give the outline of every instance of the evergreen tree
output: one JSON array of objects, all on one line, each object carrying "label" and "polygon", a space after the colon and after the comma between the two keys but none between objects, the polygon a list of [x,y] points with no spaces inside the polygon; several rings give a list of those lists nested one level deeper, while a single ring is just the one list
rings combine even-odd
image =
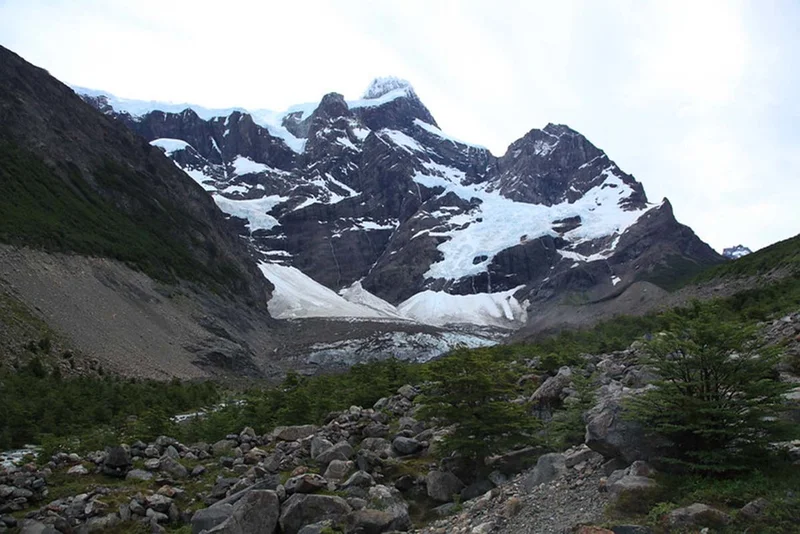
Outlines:
[{"label": "evergreen tree", "polygon": [[538,420],[529,414],[525,406],[511,402],[517,395],[515,374],[508,363],[494,360],[488,351],[460,349],[429,365],[429,382],[424,386],[421,401],[420,416],[445,426],[454,425],[454,430],[443,439],[442,450],[447,453],[453,452],[470,459],[481,460],[493,453],[499,452],[533,441],[532,435],[538,426]]},{"label": "evergreen tree", "polygon": [[670,331],[656,335],[647,345],[648,361],[661,378],[655,382],[656,388],[634,398],[630,401],[631,414],[653,432],[667,439],[674,447],[666,460],[678,468],[704,473],[726,473],[750,469],[759,458],[763,458],[770,442],[780,439],[787,428],[778,416],[784,407],[784,394],[791,387],[778,381],[774,371],[779,355],[759,341],[756,326],[720,321],[713,307],[696,306],[693,313],[674,318],[674,326]]}]

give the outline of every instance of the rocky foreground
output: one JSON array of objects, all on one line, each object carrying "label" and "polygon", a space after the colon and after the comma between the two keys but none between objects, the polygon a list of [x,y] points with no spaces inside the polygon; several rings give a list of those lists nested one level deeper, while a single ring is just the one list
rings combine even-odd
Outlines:
[{"label": "rocky foreground", "polygon": [[[621,416],[623,399],[652,387],[653,373],[640,363],[636,344],[627,350],[603,355],[585,355],[583,367],[563,367],[552,376],[526,377],[540,382],[531,399],[544,419],[553,406],[569,404],[577,394],[572,380],[578,373],[591,377],[596,388],[594,405],[583,415],[586,426],[585,443],[562,452],[550,452],[531,446],[488,459],[486,473],[480,475],[453,457],[440,459],[436,447],[448,429],[431,427],[416,418],[418,389],[408,384],[370,408],[355,407],[330,415],[325,425],[280,427],[261,437],[248,427],[215,443],[184,444],[163,435],[149,444],[140,441],[82,455],[57,453],[42,467],[32,463],[0,470],[0,532],[44,533],[121,532],[266,533],[305,534],[342,531],[348,533],[417,532],[427,534],[466,533],[644,533],[652,531],[643,525],[616,525],[607,530],[594,525],[610,525],[606,512],[608,504],[636,501],[659,486],[655,477],[660,444],[647,439],[641,426]],[[701,502],[669,512],[662,521],[666,531],[722,526],[743,518],[756,518],[768,504],[758,499],[738,511],[714,509]],[[768,324],[766,336],[792,352],[800,348],[800,313]],[[800,441],[782,444],[790,458],[800,465]],[[779,370],[784,380],[800,383],[788,368]]]}]

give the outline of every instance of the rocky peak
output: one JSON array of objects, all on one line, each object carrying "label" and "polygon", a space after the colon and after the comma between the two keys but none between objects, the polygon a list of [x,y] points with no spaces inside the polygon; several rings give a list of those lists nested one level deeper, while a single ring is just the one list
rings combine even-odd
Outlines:
[{"label": "rocky peak", "polygon": [[737,259],[752,253],[752,250],[747,247],[740,244],[733,247],[728,247],[723,250],[723,256],[730,259]]},{"label": "rocky peak", "polygon": [[319,105],[312,115],[312,122],[315,118],[326,119],[332,119],[340,117],[351,116],[352,114],[343,96],[338,93],[332,92],[325,95],[322,99]]},{"label": "rocky peak", "polygon": [[396,90],[404,89],[413,94],[413,88],[407,80],[389,76],[391,77],[378,77],[373,80],[365,92],[362,98],[365,99],[376,99]]}]

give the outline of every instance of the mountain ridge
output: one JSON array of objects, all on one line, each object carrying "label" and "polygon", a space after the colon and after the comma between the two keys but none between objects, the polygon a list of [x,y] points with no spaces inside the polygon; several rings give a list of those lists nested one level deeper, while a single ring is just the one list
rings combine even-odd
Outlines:
[{"label": "mountain ridge", "polygon": [[[590,300],[609,298],[637,280],[668,278],[671,271],[700,270],[723,259],[674,218],[669,203],[649,204],[643,186],[582,135],[565,125],[552,124],[528,132],[498,158],[485,148],[458,141],[443,132],[407,81],[374,81],[361,100],[348,101],[338,93],[327,93],[317,105],[292,106],[284,115],[253,112],[252,117],[235,110],[224,118],[204,109],[205,120],[192,112],[166,113],[157,109],[134,117],[124,111],[139,104],[116,104],[119,99],[94,94],[84,97],[103,111],[115,115],[158,147],[179,138],[191,146],[169,151],[173,161],[207,188],[224,212],[245,222],[239,229],[262,260],[293,266],[317,282],[338,292],[358,283],[370,293],[398,307],[414,296],[430,294],[434,303],[440,294],[462,295],[503,293],[513,289],[517,304],[551,300],[579,293]],[[293,157],[283,135],[274,135],[277,122],[293,137]],[[268,115],[272,123],[258,128]]]}]

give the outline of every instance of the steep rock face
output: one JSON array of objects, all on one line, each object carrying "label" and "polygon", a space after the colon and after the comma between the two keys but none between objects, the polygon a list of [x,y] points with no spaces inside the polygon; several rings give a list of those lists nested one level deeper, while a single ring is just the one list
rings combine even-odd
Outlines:
[{"label": "steep rock face", "polygon": [[[514,142],[502,157],[495,157],[485,148],[459,141],[444,133],[407,81],[381,78],[371,85],[362,99],[348,102],[339,93],[326,94],[317,106],[297,106],[272,123],[235,113],[216,118],[207,110],[204,127],[191,112],[169,113],[154,111],[131,118],[113,98],[86,97],[101,110],[138,123],[134,128],[163,149],[176,163],[205,186],[223,210],[239,221],[241,232],[265,260],[294,266],[316,281],[338,292],[360,281],[359,287],[396,306],[414,298],[414,306],[434,305],[446,295],[512,294],[508,303],[547,302],[577,294],[588,300],[610,298],[639,279],[667,285],[674,278],[723,260],[690,230],[676,221],[668,202],[650,204],[641,185],[583,136],[566,126],[550,124]],[[252,138],[269,140],[268,151],[237,144],[231,136],[213,136],[213,125],[238,123],[249,117]],[[168,130],[148,130],[142,125],[182,123],[192,130],[191,136],[175,125]],[[182,148],[161,137],[168,134],[189,144]],[[219,147],[209,147],[209,134]]]},{"label": "steep rock face", "polygon": [[[30,64],[9,50],[0,46],[0,141],[2,145],[4,187],[11,187],[5,194],[18,203],[26,202],[25,220],[31,225],[0,231],[4,240],[123,259],[150,273],[196,279],[219,290],[244,297],[255,307],[264,308],[270,285],[260,275],[246,248],[236,236],[209,196],[157,150],[123,125],[99,113],[45,71]],[[176,125],[204,127],[190,111],[179,117],[170,117]],[[47,198],[29,188],[46,184],[53,191],[64,189],[54,198]],[[125,236],[104,235],[109,227],[127,231]],[[25,178],[20,172],[37,172],[36,178]],[[14,210],[8,209],[4,221],[14,216]]]}]

